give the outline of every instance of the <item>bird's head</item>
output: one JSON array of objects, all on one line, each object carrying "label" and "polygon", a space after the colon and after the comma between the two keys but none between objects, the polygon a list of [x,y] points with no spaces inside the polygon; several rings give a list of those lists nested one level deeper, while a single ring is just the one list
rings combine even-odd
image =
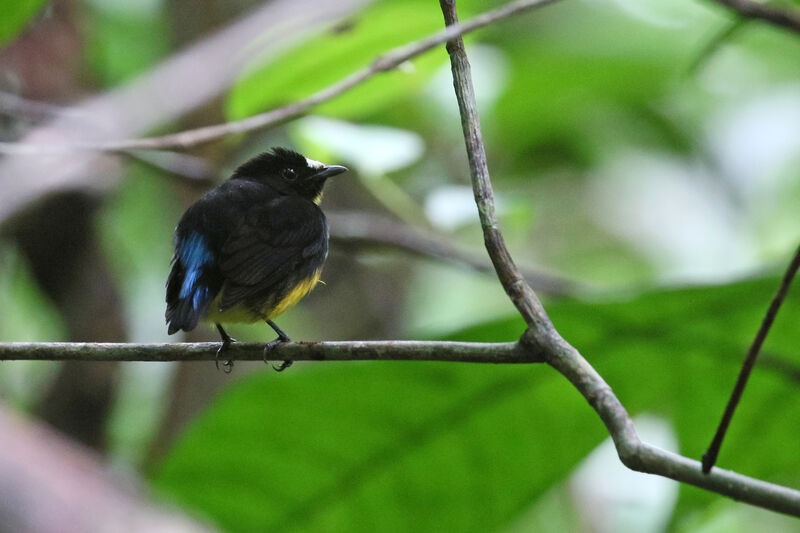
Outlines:
[{"label": "bird's head", "polygon": [[275,148],[270,151],[261,154],[243,164],[234,172],[232,179],[244,179],[266,183],[282,194],[303,196],[318,203],[321,199],[323,186],[328,178],[347,171],[347,167],[336,165],[328,165],[309,159],[294,151],[282,148]]}]

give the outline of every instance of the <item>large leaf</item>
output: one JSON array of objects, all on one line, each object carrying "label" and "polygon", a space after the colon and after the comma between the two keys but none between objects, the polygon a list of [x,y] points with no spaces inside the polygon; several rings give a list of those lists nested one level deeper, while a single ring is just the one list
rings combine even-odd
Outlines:
[{"label": "large leaf", "polygon": [[[406,363],[341,364],[315,364],[289,374],[261,373],[230,387],[173,449],[154,478],[160,492],[213,519],[228,531],[302,530],[313,531],[489,531],[511,523],[542,494],[563,479],[605,435],[600,422],[582,398],[557,374],[547,367]],[[777,283],[772,279],[724,286],[649,293],[624,301],[605,303],[562,301],[548,306],[557,326],[590,360],[606,378],[632,413],[651,412],[669,419],[679,435],[682,452],[698,458],[710,438],[746,348]],[[777,482],[800,485],[800,457],[795,436],[800,407],[796,383],[774,372],[757,369],[720,458],[722,466]],[[800,298],[796,293],[787,301],[766,350],[798,361]],[[477,340],[512,340],[522,332],[523,323],[515,318],[463,331],[454,338]],[[681,514],[707,502],[714,496],[696,489],[682,490]]]},{"label": "large leaf", "polygon": [[2,15],[0,18],[0,47],[14,37],[24,28],[26,23],[36,14],[45,2],[42,0],[3,0]]}]

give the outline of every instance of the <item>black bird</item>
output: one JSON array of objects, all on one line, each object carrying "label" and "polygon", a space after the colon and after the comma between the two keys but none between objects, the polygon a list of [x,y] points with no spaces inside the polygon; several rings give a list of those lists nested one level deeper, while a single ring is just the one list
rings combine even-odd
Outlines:
[{"label": "black bird", "polygon": [[[275,148],[242,164],[227,181],[208,192],[185,212],[178,224],[174,236],[175,251],[166,287],[166,319],[169,334],[194,329],[201,318],[216,325],[223,343],[217,353],[217,361],[233,340],[223,328],[221,323],[266,321],[279,337],[265,346],[264,356],[276,344],[291,340],[272,320],[294,305],[317,285],[328,251],[329,233],[326,218],[319,206],[326,180],[347,170],[345,166],[325,165],[284,148]],[[278,370],[288,367],[292,363],[285,361]],[[229,360],[225,365],[229,370],[232,364]]]}]

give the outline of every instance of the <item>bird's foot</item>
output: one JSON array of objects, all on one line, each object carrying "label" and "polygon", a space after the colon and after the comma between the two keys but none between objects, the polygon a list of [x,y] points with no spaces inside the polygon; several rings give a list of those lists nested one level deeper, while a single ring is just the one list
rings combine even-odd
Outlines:
[{"label": "bird's foot", "polygon": [[217,370],[220,370],[220,361],[223,360],[222,366],[223,372],[227,374],[231,373],[234,365],[232,360],[223,358],[223,354],[229,349],[230,344],[237,341],[227,333],[218,323],[216,326],[222,338],[222,343],[216,352],[215,363]]},{"label": "bird's foot", "polygon": [[[279,345],[292,341],[288,337],[284,338],[279,337],[272,341],[266,344],[264,350],[263,355],[263,359],[265,363],[269,364],[268,357],[269,353]],[[277,366],[273,364],[271,366],[275,371],[280,372],[290,367],[294,362],[290,360],[284,360]]]},{"label": "bird's foot", "polygon": [[[276,347],[281,344],[291,342],[291,340],[286,333],[279,328],[272,322],[268,321],[269,325],[273,327],[278,334],[278,338],[275,339],[266,344],[263,354],[264,363],[269,363],[268,358],[268,354]],[[294,362],[290,360],[284,360],[277,366],[273,364],[272,367],[276,372],[281,372],[290,367]]]},{"label": "bird's foot", "polygon": [[231,373],[234,365],[233,361],[230,359],[224,359],[223,354],[228,350],[231,343],[236,342],[235,339],[231,339],[223,341],[221,345],[216,352],[215,363],[217,370],[220,370],[220,362],[222,359],[222,368],[223,372],[227,374]]}]

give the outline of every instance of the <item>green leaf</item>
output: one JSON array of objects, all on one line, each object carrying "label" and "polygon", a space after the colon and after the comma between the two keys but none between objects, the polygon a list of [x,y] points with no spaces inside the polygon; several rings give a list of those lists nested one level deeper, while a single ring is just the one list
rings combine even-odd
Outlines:
[{"label": "green leaf", "polygon": [[[384,1],[375,4],[329,32],[312,38],[284,55],[267,63],[251,65],[236,83],[227,101],[227,113],[230,119],[240,119],[305,97],[368,65],[376,56],[392,48],[422,37],[442,27],[441,14],[436,5],[429,2],[416,0],[412,1]],[[432,73],[447,57],[443,48],[414,59],[407,67],[380,74],[367,82],[315,109],[315,113],[348,118],[360,117],[399,100],[412,98]]]},{"label": "green leaf", "polygon": [[40,9],[45,4],[44,0],[4,0],[3,4],[2,15],[0,18],[0,46],[14,38],[20,33],[27,23]]},{"label": "green leaf", "polygon": [[[208,517],[228,531],[302,530],[307,531],[486,531],[509,525],[552,487],[565,480],[576,464],[608,435],[583,398],[558,374],[543,365],[518,366],[412,363],[302,364],[290,374],[263,373],[249,376],[227,390],[205,415],[197,420],[165,460],[153,480],[161,493]],[[596,366],[632,414],[651,413],[668,419],[676,429],[683,454],[698,458],[710,439],[746,349],[778,282],[771,279],[722,286],[651,292],[621,301],[603,303],[566,300],[547,305],[559,330]],[[757,368],[723,449],[720,466],[776,482],[797,485],[800,480],[800,456],[794,443],[800,404],[794,381],[773,371]],[[800,294],[794,293],[785,304],[764,350],[799,362]],[[525,327],[516,316],[456,333],[451,337],[464,340],[514,340]],[[683,488],[679,505],[681,516],[717,497],[694,488]]]},{"label": "green leaf", "polygon": [[88,20],[86,36],[86,56],[94,74],[103,85],[112,86],[121,84],[154,64],[169,53],[169,30],[160,2],[100,3],[95,2],[89,4],[86,14]]}]

